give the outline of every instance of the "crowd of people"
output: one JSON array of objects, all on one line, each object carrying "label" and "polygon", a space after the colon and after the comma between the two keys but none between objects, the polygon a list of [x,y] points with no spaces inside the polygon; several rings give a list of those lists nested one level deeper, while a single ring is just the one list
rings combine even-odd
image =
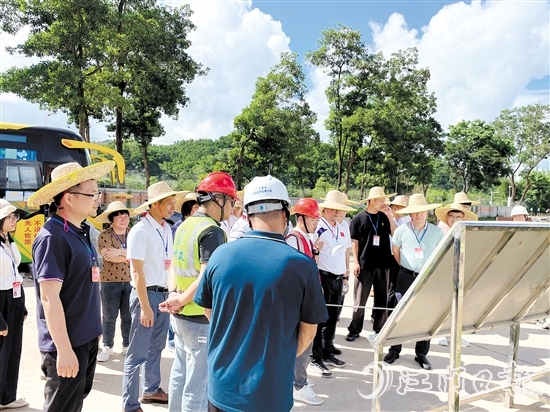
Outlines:
[{"label": "crowd of people", "polygon": [[[285,185],[273,176],[256,177],[239,193],[230,175],[222,172],[209,173],[198,185],[195,192],[175,191],[163,181],[148,187],[148,200],[134,210],[127,206],[128,194],[117,192],[103,213],[96,217],[100,195],[96,181],[111,171],[115,162],[104,162],[86,167],[71,162],[57,167],[52,173],[52,181],[29,197],[28,206],[48,205],[52,212],[34,241],[32,250],[39,348],[44,382],[44,411],[80,411],[91,390],[97,361],[106,363],[113,355],[118,316],[124,362],[121,395],[122,411],[142,411],[142,403],[168,404],[169,411],[238,411],[291,410],[294,400],[317,406],[325,400],[316,394],[308,374],[331,379],[331,367],[346,367],[344,351],[334,345],[336,326],[353,276],[354,311],[345,340],[355,342],[364,329],[367,299],[374,291],[374,307],[370,315],[374,332],[379,332],[447,231],[458,221],[478,220],[465,193],[457,193],[451,205],[429,204],[423,194],[407,196],[386,193],[382,187],[371,187],[367,198],[357,203],[338,190],[330,190],[321,203],[306,197],[292,205]],[[29,403],[16,397],[24,321],[27,315],[22,277],[16,269],[22,258],[10,235],[20,217],[15,207],[5,200],[0,203],[0,409],[25,407]],[[166,393],[161,387],[161,353],[167,343],[175,352]],[[430,370],[430,341],[415,342],[415,360],[422,369]],[[384,359],[390,365],[400,357],[401,345],[392,346]],[[525,217],[527,211],[519,205],[512,213],[514,220]],[[109,227],[97,234],[87,218]],[[361,205],[365,207],[348,222],[345,215]],[[183,217],[172,226],[166,221],[177,211]],[[433,209],[440,223],[436,226],[426,220]],[[130,228],[131,218],[138,215],[142,218]]]}]

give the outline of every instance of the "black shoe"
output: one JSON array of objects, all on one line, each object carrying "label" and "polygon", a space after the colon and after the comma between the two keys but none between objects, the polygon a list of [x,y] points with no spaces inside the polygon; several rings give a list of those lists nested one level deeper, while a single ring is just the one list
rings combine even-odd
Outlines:
[{"label": "black shoe", "polygon": [[389,364],[393,364],[395,360],[399,358],[399,354],[397,352],[390,350],[386,356],[384,357],[384,361]]},{"label": "black shoe", "polygon": [[352,342],[356,340],[360,335],[357,333],[355,333],[349,332],[346,337],[346,341]]},{"label": "black shoe", "polygon": [[332,345],[331,351],[333,355],[341,355],[342,353],[343,352],[339,349],[333,346]]},{"label": "black shoe", "polygon": [[326,363],[330,364],[336,367],[344,367],[346,364],[347,363],[341,360],[340,360],[334,356],[335,355],[331,353],[328,357],[324,358],[323,357],[323,362]]},{"label": "black shoe", "polygon": [[422,368],[426,370],[432,370],[432,366],[425,355],[415,356],[415,360],[421,367]]}]

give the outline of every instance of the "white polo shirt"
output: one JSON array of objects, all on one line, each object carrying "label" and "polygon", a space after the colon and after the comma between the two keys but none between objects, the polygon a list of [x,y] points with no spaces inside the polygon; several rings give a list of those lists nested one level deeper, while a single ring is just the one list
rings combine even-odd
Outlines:
[{"label": "white polo shirt", "polygon": [[[147,286],[166,286],[168,271],[165,267],[165,260],[171,260],[173,252],[173,240],[170,225],[164,221],[160,226],[148,213],[144,218],[133,227],[129,232],[127,242],[127,258],[131,261],[132,259],[144,261],[144,270]],[[131,285],[135,287],[135,281],[133,277],[133,268],[131,262],[131,270],[132,278]]]},{"label": "white polo shirt", "polygon": [[330,238],[334,245],[339,245],[343,246],[334,256],[332,253],[333,248],[326,242],[320,252],[318,260],[318,265],[319,269],[338,275],[344,275],[346,272],[346,250],[351,247],[351,240],[348,223],[344,221],[336,226],[332,226],[326,219],[322,218],[319,221],[316,231],[312,235],[312,240],[314,244],[319,240],[319,238],[323,233]]}]

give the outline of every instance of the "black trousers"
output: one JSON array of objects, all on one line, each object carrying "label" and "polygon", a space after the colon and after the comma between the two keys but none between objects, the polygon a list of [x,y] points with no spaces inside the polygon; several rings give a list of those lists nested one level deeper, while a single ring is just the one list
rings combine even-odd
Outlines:
[{"label": "black trousers", "polygon": [[23,288],[21,289],[22,296],[18,298],[13,298],[13,289],[5,290],[0,290],[0,312],[8,327],[8,336],[0,336],[0,405],[6,405],[16,400],[16,396],[22,347],[23,325],[24,316],[26,315],[25,302],[25,297]]},{"label": "black trousers", "polygon": [[61,411],[66,412],[78,412],[82,410],[84,398],[91,392],[95,370],[98,347],[98,338],[94,338],[93,340],[83,345],[73,348],[79,364],[79,370],[76,378],[64,378],[58,376],[56,366],[57,352],[41,352],[42,362],[41,368],[47,378],[44,391],[45,400],[43,410],[55,412]]},{"label": "black trousers", "polygon": [[[355,282],[354,291],[354,306],[365,306],[369,297],[372,286],[374,289],[374,307],[387,308],[388,293],[390,274],[390,269],[382,268],[362,269]],[[355,308],[353,314],[352,320],[347,330],[351,333],[359,334],[362,331],[364,322],[365,312],[365,308]],[[373,329],[377,334],[387,320],[387,310],[383,309],[374,309],[374,322]]]},{"label": "black trousers", "polygon": [[[340,307],[331,306],[327,306],[328,318],[324,323],[318,324],[317,328],[317,332],[313,342],[312,353],[312,358],[316,360],[320,360],[329,356],[332,352],[333,343],[337,321],[340,311]],[[341,304],[343,280],[341,275],[335,275],[324,271],[320,271],[321,275],[321,283],[323,291],[326,304]]]},{"label": "black trousers", "polygon": [[[415,280],[415,276],[402,269],[398,273],[396,280],[396,295],[399,296],[398,300],[403,296]],[[417,341],[415,345],[415,352],[417,356],[423,355],[427,355],[429,351],[430,347],[430,340],[423,341]],[[400,354],[403,345],[392,345],[390,350]]]}]

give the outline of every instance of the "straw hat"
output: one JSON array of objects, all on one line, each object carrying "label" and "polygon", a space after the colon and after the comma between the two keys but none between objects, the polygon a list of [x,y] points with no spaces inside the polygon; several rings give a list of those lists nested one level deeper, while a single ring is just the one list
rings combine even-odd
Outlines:
[{"label": "straw hat", "polygon": [[463,221],[474,221],[478,220],[478,216],[476,214],[465,208],[460,204],[454,203],[444,206],[446,207],[441,207],[435,210],[436,215],[439,220],[446,223],[447,221],[447,214],[451,211],[459,211],[464,213]]},{"label": "straw hat", "polygon": [[111,193],[107,196],[109,196],[109,199],[114,199],[118,197],[122,197],[126,199],[132,199],[133,197],[133,195],[127,193],[121,192],[117,192],[115,193]]},{"label": "straw hat", "polygon": [[[344,193],[342,193],[343,195],[343,199],[342,203],[349,206],[360,205],[361,203],[362,202],[352,201],[354,200],[349,200],[348,195]],[[326,198],[321,198],[321,200],[326,200]],[[328,194],[327,195],[328,197]]]},{"label": "straw hat", "polygon": [[368,197],[365,199],[361,201],[361,203],[365,203],[370,200],[384,198],[388,198],[392,197],[396,195],[396,193],[389,194],[385,194],[384,189],[383,187],[372,187],[369,191]]},{"label": "straw hat", "polygon": [[183,205],[185,203],[189,201],[196,201],[198,196],[199,195],[195,192],[189,192],[184,196],[177,199],[175,207],[175,211],[179,213],[180,212]]},{"label": "straw hat", "polygon": [[136,215],[133,209],[127,207],[123,202],[119,201],[114,201],[110,203],[105,211],[95,218],[95,222],[103,224],[104,223],[109,223],[108,216],[112,213],[123,210],[129,212],[130,218]]},{"label": "straw hat", "polygon": [[480,203],[479,201],[475,201],[469,200],[467,194],[464,192],[459,192],[454,195],[453,205],[454,204],[460,204],[469,203],[472,205],[479,205]]},{"label": "straw hat", "polygon": [[0,199],[0,220],[5,218],[11,214],[12,213],[16,211],[16,207],[14,206],[6,200],[4,199]]},{"label": "straw hat", "polygon": [[435,204],[428,204],[423,194],[414,194],[410,196],[408,205],[406,208],[396,211],[396,213],[401,214],[405,214],[416,213],[435,209],[441,206],[441,203]]},{"label": "straw hat", "polygon": [[388,205],[394,205],[398,206],[407,207],[408,205],[408,197],[405,195],[397,195],[394,200],[387,202]]},{"label": "straw hat", "polygon": [[115,166],[115,161],[105,161],[84,167],[75,162],[66,163],[58,166],[51,172],[51,182],[46,185],[33,194],[27,201],[28,206],[33,207],[37,207],[44,204],[49,204],[53,202],[55,196],[80,183],[90,180],[96,180],[108,174]]},{"label": "straw hat", "polygon": [[350,202],[346,194],[336,190],[329,191],[324,199],[323,198],[324,202],[319,204],[320,209],[324,208],[331,209],[346,211],[353,211],[357,209],[349,207],[346,202]]},{"label": "straw hat", "polygon": [[190,191],[175,191],[165,182],[161,181],[149,186],[147,190],[148,196],[148,200],[139,206],[135,209],[135,213],[139,214],[146,211],[150,205],[163,199],[170,196],[176,195],[177,199],[182,197]]}]

